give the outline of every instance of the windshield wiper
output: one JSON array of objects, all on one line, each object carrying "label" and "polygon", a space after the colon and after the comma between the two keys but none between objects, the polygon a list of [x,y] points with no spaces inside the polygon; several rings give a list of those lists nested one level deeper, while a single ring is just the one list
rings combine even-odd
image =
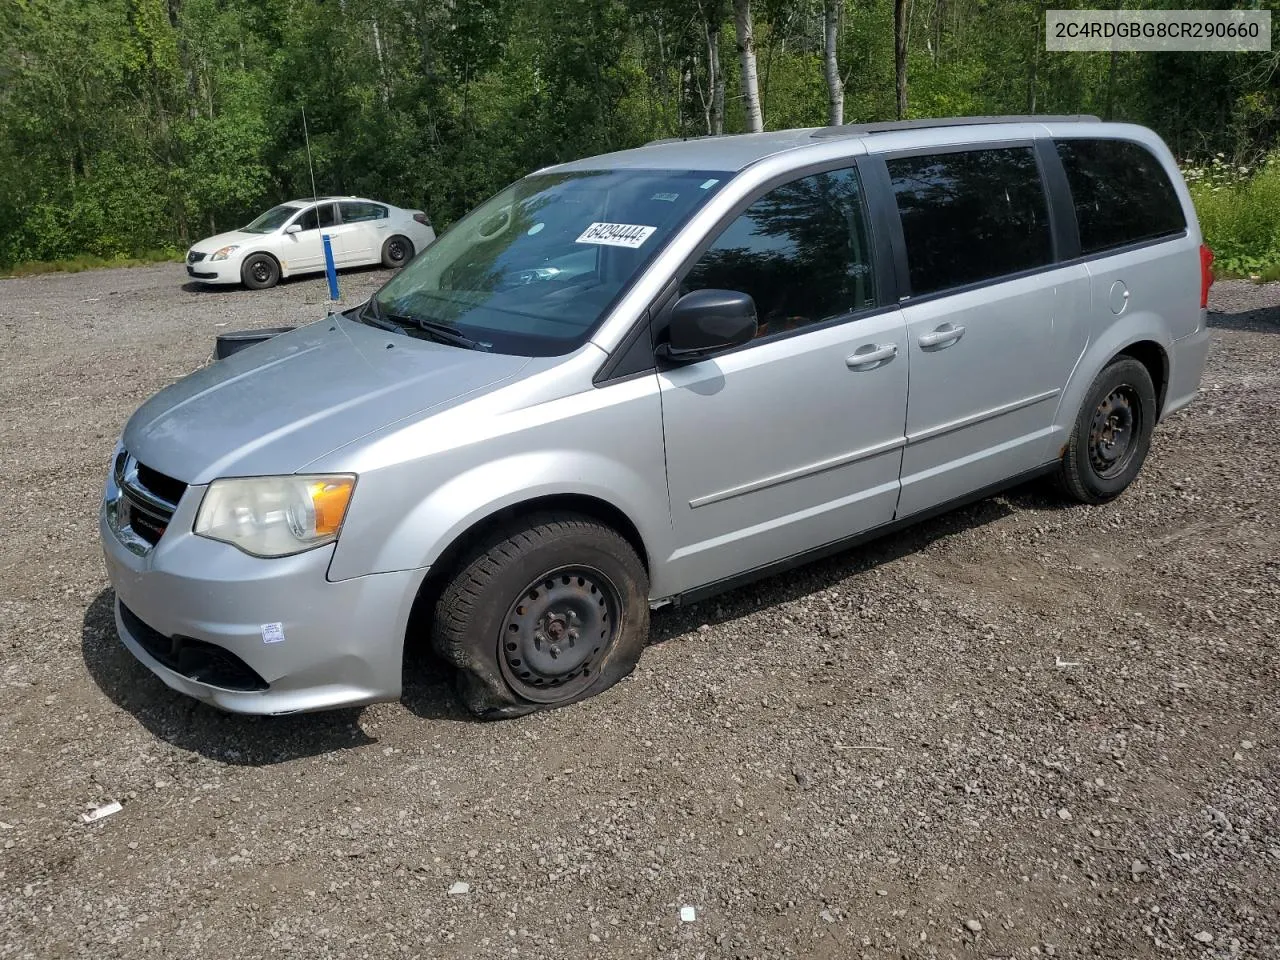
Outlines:
[{"label": "windshield wiper", "polygon": [[402,326],[389,320],[384,320],[378,312],[375,302],[371,297],[356,316],[359,321],[390,332],[405,333]]},{"label": "windshield wiper", "polygon": [[435,320],[404,315],[382,313],[377,304],[375,298],[371,298],[362,310],[359,316],[362,321],[386,330],[407,333],[407,328],[420,330],[435,340],[452,345],[486,352],[491,349],[492,344],[475,340],[464,335],[451,325]]}]

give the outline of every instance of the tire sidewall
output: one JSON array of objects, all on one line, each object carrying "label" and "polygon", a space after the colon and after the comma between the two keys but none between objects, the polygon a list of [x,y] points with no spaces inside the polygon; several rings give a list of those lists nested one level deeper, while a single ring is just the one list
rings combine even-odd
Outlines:
[{"label": "tire sidewall", "polygon": [[[280,271],[278,266],[272,258],[264,254],[254,254],[247,258],[242,265],[241,274],[243,285],[249,289],[266,289],[274,286],[280,280]],[[265,282],[258,282],[252,276],[250,268],[256,261],[265,261],[269,266],[271,274]]]},{"label": "tire sidewall", "polygon": [[[394,269],[404,266],[413,256],[414,249],[411,241],[400,235],[396,235],[387,239],[384,244],[382,254],[382,260],[385,267]],[[403,258],[397,261],[392,258],[391,253],[392,245],[398,240],[406,250]]]},{"label": "tire sidewall", "polygon": [[[1135,359],[1124,357],[1109,364],[1095,380],[1082,405],[1076,426],[1073,451],[1080,483],[1097,503],[1113,499],[1125,490],[1137,476],[1145,462],[1158,413],[1155,393],[1151,378],[1145,367]],[[1141,421],[1133,441],[1138,446],[1125,469],[1115,477],[1103,478],[1095,471],[1090,454],[1090,432],[1096,410],[1106,397],[1121,386],[1130,386],[1138,397]]]},{"label": "tire sidewall", "polygon": [[[470,710],[491,718],[520,716],[535,711],[563,707],[599,693],[632,673],[647,642],[649,623],[646,573],[629,547],[622,552],[602,530],[597,534],[578,532],[536,544],[502,567],[482,589],[476,613],[467,626],[466,650],[437,648],[442,657],[460,669],[460,689]],[[558,568],[573,565],[593,567],[613,582],[622,607],[613,643],[595,667],[595,681],[574,696],[551,704],[525,700],[506,683],[498,660],[507,611],[533,581]]]}]

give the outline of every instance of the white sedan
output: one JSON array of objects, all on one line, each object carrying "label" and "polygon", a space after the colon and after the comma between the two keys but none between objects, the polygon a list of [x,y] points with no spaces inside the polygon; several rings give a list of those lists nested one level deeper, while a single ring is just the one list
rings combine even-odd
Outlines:
[{"label": "white sedan", "polygon": [[185,259],[189,277],[208,284],[242,284],[252,290],[273,287],[283,277],[325,270],[322,235],[329,237],[336,268],[376,264],[397,269],[435,239],[434,229],[424,211],[403,209],[384,203],[356,197],[327,197],[316,200],[298,200],[275,206],[243,228],[201,240],[190,248]]}]

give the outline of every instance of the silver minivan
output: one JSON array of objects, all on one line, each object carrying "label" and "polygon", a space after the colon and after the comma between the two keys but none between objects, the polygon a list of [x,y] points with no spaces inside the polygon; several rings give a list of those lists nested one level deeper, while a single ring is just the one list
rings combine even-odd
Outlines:
[{"label": "silver minivan", "polygon": [[1189,195],[1167,147],[1148,129],[1080,116],[911,121],[664,142],[544,169],[511,185],[453,226],[363,304],[234,354],[162,390],[131,416],[112,460],[100,529],[122,642],[170,687],[233,712],[274,714],[362,704],[399,697],[406,642],[426,640],[456,672],[462,701],[480,717],[505,717],[566,704],[603,691],[633,670],[645,646],[651,609],[705,597],[1042,474],[1054,474],[1067,497],[1091,505],[1117,497],[1141,469],[1156,423],[1194,398],[1206,359],[1210,265]]}]

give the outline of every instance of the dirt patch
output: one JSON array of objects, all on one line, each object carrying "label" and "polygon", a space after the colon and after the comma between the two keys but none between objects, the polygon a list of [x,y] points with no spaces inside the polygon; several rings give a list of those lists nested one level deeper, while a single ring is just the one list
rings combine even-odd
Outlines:
[{"label": "dirt patch", "polygon": [[[1158,428],[1152,457],[1135,487],[1106,508],[1067,508],[1038,488],[983,502],[868,547],[687,609],[654,615],[654,641],[634,677],[598,699],[554,714],[486,726],[468,721],[439,677],[417,672],[403,701],[358,711],[270,720],[224,716],[168,691],[117,644],[94,520],[110,449],[128,415],[147,395],[206,361],[221,330],[306,322],[324,314],[324,280],[292,282],[265,292],[187,288],[180,266],[160,266],[0,281],[0,514],[5,518],[0,577],[0,957],[286,956],[333,957],[785,957],[1280,956],[1280,752],[1280,529],[1275,502],[1280,445],[1280,287],[1220,282],[1213,295],[1214,346],[1201,398]],[[342,276],[349,303],[374,289],[388,274],[373,270]],[[77,814],[108,799],[123,802],[123,812],[89,826]]]}]

